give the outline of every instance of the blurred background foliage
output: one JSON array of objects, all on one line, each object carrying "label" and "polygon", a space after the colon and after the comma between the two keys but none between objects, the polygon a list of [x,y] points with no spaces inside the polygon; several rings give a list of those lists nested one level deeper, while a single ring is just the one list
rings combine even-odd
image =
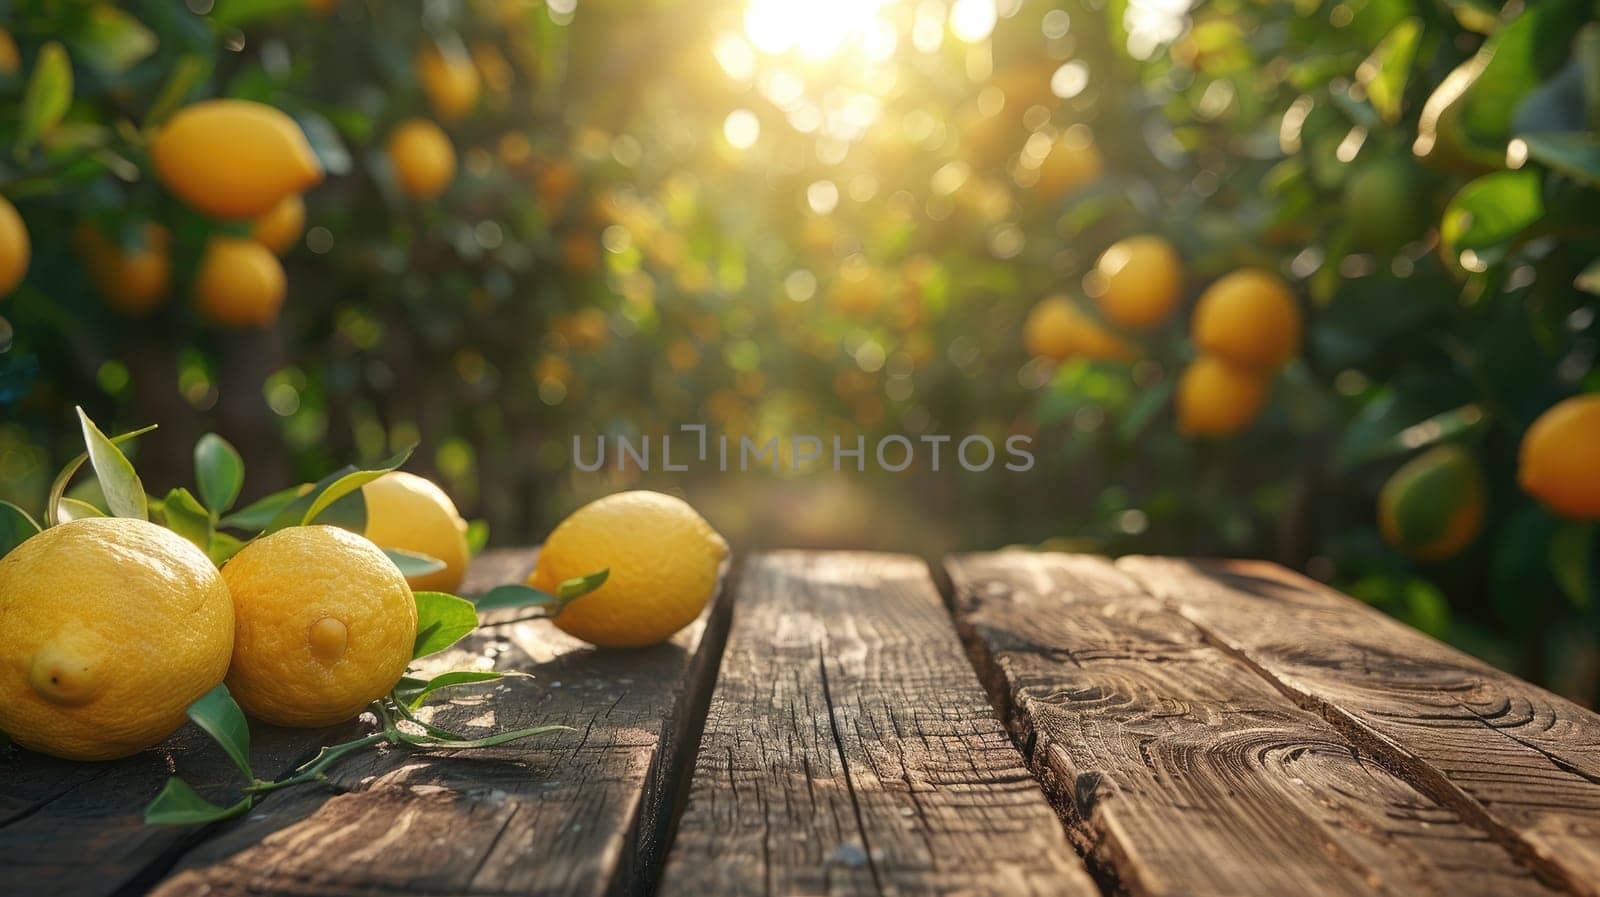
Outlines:
[{"label": "blurred background foliage", "polygon": [[[0,0],[0,187],[32,236],[28,275],[0,307],[0,497],[38,511],[53,470],[79,448],[74,403],[110,429],[161,424],[132,448],[148,485],[182,484],[195,437],[216,429],[247,454],[252,497],[420,439],[415,468],[437,479],[504,544],[534,542],[579,501],[634,484],[684,493],[740,545],[845,545],[936,553],[1017,543],[1100,552],[1267,556],[1329,580],[1412,624],[1590,704],[1600,683],[1593,509],[1558,515],[1518,486],[1518,450],[1531,423],[1558,401],[1596,389],[1596,292],[1600,290],[1600,13],[1593,2],[1460,0],[1068,0],[429,0],[136,0],[126,3]],[[293,116],[328,174],[275,234],[187,209],[152,174],[148,142],[176,109],[221,95],[263,102]],[[1028,473],[917,464],[907,473],[578,471],[572,437],[666,435],[688,422],[734,436],[1031,435],[1038,464]],[[280,241],[288,297],[262,326],[227,326],[190,299],[208,237]],[[1265,327],[1252,307],[1203,325],[1195,301],[1239,268],[1263,269],[1288,290],[1297,327],[1269,334],[1288,360],[1241,373],[1222,348]],[[1548,446],[1590,479],[1550,488],[1599,494],[1594,416]],[[1116,305],[1117,277],[1170,297],[1130,327]],[[438,124],[452,146],[402,144],[394,134],[415,118]]]}]

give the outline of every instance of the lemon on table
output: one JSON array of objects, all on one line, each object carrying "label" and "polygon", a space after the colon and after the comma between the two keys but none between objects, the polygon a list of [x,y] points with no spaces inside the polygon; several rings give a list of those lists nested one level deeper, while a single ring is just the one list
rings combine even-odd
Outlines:
[{"label": "lemon on table", "polygon": [[1302,333],[1301,313],[1288,284],[1271,272],[1254,268],[1243,268],[1224,276],[1208,287],[1197,302],[1191,323],[1193,338],[1202,351],[1241,366],[1263,369],[1277,368],[1298,354]]},{"label": "lemon on table", "polygon": [[249,218],[267,213],[284,198],[299,193],[321,181],[324,172],[301,128],[284,112],[266,104],[241,99],[217,99],[198,102],[176,112],[153,139],[150,150],[157,175],[169,189],[193,209],[222,218]]},{"label": "lemon on table", "polygon": [[1546,410],[1527,430],[1520,445],[1518,481],[1523,490],[1563,516],[1581,520],[1600,519],[1600,430],[1600,393],[1590,393],[1566,399]]},{"label": "lemon on table", "polygon": [[606,496],[579,509],[559,524],[542,546],[529,585],[554,595],[561,582],[609,568],[609,577],[598,589],[571,602],[553,620],[566,633],[596,645],[612,647],[644,646],[663,642],[698,616],[713,595],[729,545],[686,501],[651,491],[631,491]]},{"label": "lemon on table", "polygon": [[420,118],[413,118],[400,123],[389,136],[387,150],[397,183],[406,194],[418,199],[431,199],[439,195],[454,178],[456,170],[456,155],[449,137],[433,122]]},{"label": "lemon on table", "polygon": [[416,636],[417,614],[411,590],[397,568],[380,549],[365,538],[336,527],[317,525],[284,528],[247,545],[226,564],[222,573],[234,600],[236,626],[232,661],[225,682],[242,708],[257,719],[284,726],[321,727],[347,720],[393,688],[409,664]]},{"label": "lemon on table", "polygon": [[1099,256],[1094,271],[1084,283],[1094,285],[1094,296],[1108,322],[1133,330],[1147,330],[1165,323],[1176,309],[1182,294],[1184,273],[1182,261],[1175,248],[1166,239],[1151,235],[1140,235],[1117,241]]},{"label": "lemon on table", "polygon": [[1379,495],[1378,518],[1381,532],[1387,542],[1409,556],[1424,561],[1445,560],[1458,554],[1476,539],[1485,517],[1486,487],[1482,470],[1476,459],[1465,449],[1454,445],[1439,445],[1417,456],[1399,468],[1384,485]]},{"label": "lemon on table", "polygon": [[298,193],[282,200],[266,213],[255,220],[251,233],[252,238],[280,256],[290,249],[303,232],[305,221],[305,207],[303,198]]},{"label": "lemon on table", "polygon": [[150,314],[162,305],[168,297],[172,280],[169,250],[170,233],[159,224],[147,222],[142,229],[139,245],[130,247],[115,244],[92,225],[86,224],[78,230],[77,244],[90,278],[109,307],[127,316],[140,317]]},{"label": "lemon on table", "polygon": [[449,496],[438,486],[425,478],[402,471],[393,471],[362,487],[366,510],[365,537],[380,547],[400,549],[424,554],[446,563],[443,570],[406,578],[413,589],[454,592],[462,582],[469,559],[469,550],[465,534],[467,526]]},{"label": "lemon on table", "polygon": [[159,743],[184,722],[186,707],[224,679],[233,642],[234,612],[227,587],[211,561],[193,544],[162,527],[132,518],[86,518],[51,527],[23,542],[0,561],[0,729],[24,747],[69,760],[105,760],[129,755]]},{"label": "lemon on table", "polygon": [[21,281],[29,266],[31,254],[31,245],[27,229],[19,213],[9,200],[0,195],[0,299],[9,294]]},{"label": "lemon on table", "polygon": [[1179,432],[1189,436],[1223,437],[1233,435],[1248,427],[1264,406],[1269,393],[1268,377],[1257,370],[1239,366],[1215,356],[1201,356],[1192,362],[1181,375],[1176,392]]},{"label": "lemon on table", "polygon": [[251,239],[215,235],[207,244],[193,286],[196,306],[201,316],[211,323],[226,327],[266,327],[277,319],[287,288],[286,276],[280,262],[270,249]]}]

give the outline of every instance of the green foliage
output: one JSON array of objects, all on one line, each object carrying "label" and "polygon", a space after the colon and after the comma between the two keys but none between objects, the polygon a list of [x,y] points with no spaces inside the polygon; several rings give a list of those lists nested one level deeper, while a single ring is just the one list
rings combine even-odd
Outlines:
[{"label": "green foliage", "polygon": [[[21,2],[10,11],[23,65],[0,85],[0,186],[34,233],[34,262],[22,287],[0,307],[0,460],[11,446],[60,462],[78,451],[74,401],[106,423],[162,421],[137,458],[168,522],[202,528],[175,488],[192,488],[209,516],[211,556],[224,559],[247,535],[313,520],[361,529],[360,483],[399,447],[421,443],[410,466],[442,482],[472,518],[471,544],[536,542],[581,496],[636,485],[686,490],[727,530],[792,540],[937,550],[1038,542],[1096,551],[1271,556],[1376,595],[1378,605],[1550,683],[1564,671],[1539,667],[1549,631],[1582,631],[1598,654],[1594,529],[1561,524],[1516,487],[1517,445],[1529,422],[1562,397],[1595,389],[1600,287],[1600,23],[1590,2],[1205,2],[1167,19],[1123,2],[1022,3],[970,41],[913,2],[887,4],[831,55],[763,46],[736,0],[661,5],[585,0],[576,16],[536,3],[444,0],[398,16],[349,0],[323,15],[286,0],[222,0],[198,15],[179,5]],[[306,195],[308,232],[284,257],[290,296],[270,335],[217,332],[186,300],[205,240],[250,224],[207,220],[168,196],[151,174],[147,148],[153,129],[184,104],[206,96],[243,96],[283,108],[300,124],[331,177]],[[684,422],[738,435],[1028,434],[1039,460],[1027,475],[916,471],[798,488],[784,477],[648,476],[629,468],[574,474],[570,437],[675,435]],[[1188,330],[1193,301],[1212,280],[1247,264],[1283,274],[1301,301],[1306,341],[1248,430],[1226,441],[1188,439],[1176,431],[1177,380],[1198,351]],[[1091,275],[1104,248],[1139,232],[1171,239],[1187,267],[1180,312],[1157,328],[1119,335],[1136,348],[1135,362],[1030,359],[1019,332],[1036,300],[1063,293],[1099,322]],[[1383,482],[1416,453],[1447,442],[1468,449],[1482,465],[1489,495],[1481,549],[1443,562],[1412,562],[1378,539],[1374,505]],[[105,302],[69,236],[87,223],[121,246],[140,245],[146,221],[171,232],[171,295],[146,318],[130,319]],[[401,190],[385,141],[399,121],[436,119],[455,145],[457,176],[437,199],[418,202]],[[468,109],[448,119],[431,102],[415,61],[426,45],[472,60],[481,88]],[[90,507],[0,461],[0,495],[50,522]],[[195,458],[194,483],[178,465],[195,433],[224,432],[244,457]],[[1100,174],[1066,187],[1057,146],[1092,144]],[[897,39],[887,54],[866,38],[880,21]],[[516,589],[478,605],[552,600]],[[1600,685],[1562,682],[1590,700]],[[369,462],[317,479],[350,457]]]}]

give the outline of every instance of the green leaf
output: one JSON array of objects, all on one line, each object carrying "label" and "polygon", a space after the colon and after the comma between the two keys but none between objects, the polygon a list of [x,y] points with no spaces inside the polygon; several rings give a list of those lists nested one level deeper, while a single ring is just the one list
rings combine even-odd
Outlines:
[{"label": "green leaf", "polygon": [[[59,522],[58,511],[72,478],[88,459],[87,453],[74,457],[60,470],[52,484],[46,506],[46,527],[55,525]],[[151,425],[114,437],[111,442],[118,444],[156,429],[156,425]]]},{"label": "green leaf", "polygon": [[356,470],[340,477],[322,489],[305,512],[301,525],[309,525],[335,502],[365,485],[396,469],[407,461],[415,447],[413,444],[375,467]]},{"label": "green leaf", "polygon": [[420,707],[430,695],[443,689],[500,679],[510,675],[524,675],[494,671],[453,671],[441,674],[429,680],[420,680],[408,677],[401,680],[395,691],[396,697],[402,701],[407,708],[414,711]]},{"label": "green leaf", "polygon": [[90,502],[70,497],[63,497],[58,504],[57,517],[60,522],[69,522],[74,520],[109,516],[101,509]]},{"label": "green leaf", "polygon": [[219,525],[234,529],[259,531],[266,529],[280,513],[297,499],[310,492],[313,487],[309,484],[300,484],[271,494],[252,503],[239,511],[224,517],[219,521]]},{"label": "green leaf", "polygon": [[210,514],[187,489],[175,488],[169,492],[162,503],[162,513],[165,526],[193,543],[203,551],[209,551],[212,533],[212,522]]},{"label": "green leaf", "polygon": [[[1544,214],[1540,174],[1532,169],[1497,172],[1480,177],[1464,185],[1449,202],[1439,229],[1447,255],[1458,258],[1471,251],[1483,266],[1494,264],[1504,258],[1514,240],[1539,221]],[[1470,270],[1484,270],[1463,258],[1462,265]]]},{"label": "green leaf", "polygon": [[1550,133],[1524,134],[1518,138],[1526,145],[1528,158],[1541,164],[1550,170],[1592,187],[1600,187],[1600,137],[1592,133]]},{"label": "green leaf", "polygon": [[73,44],[73,48],[85,64],[109,74],[119,74],[156,51],[158,44],[158,38],[135,17],[109,4],[100,4],[92,10]]},{"label": "green leaf", "polygon": [[214,514],[221,515],[229,511],[237,500],[244,483],[244,463],[237,450],[223,438],[213,433],[207,433],[197,441],[194,451],[194,460],[197,486],[204,506]]},{"label": "green leaf", "polygon": [[382,549],[405,577],[423,576],[443,569],[447,566],[443,561],[421,553],[408,550],[386,547]]},{"label": "green leaf", "polygon": [[21,508],[9,502],[0,501],[0,558],[4,556],[27,539],[41,531],[39,525]]},{"label": "green leaf", "polygon": [[208,556],[214,564],[220,567],[248,543],[224,532],[214,531],[211,536],[211,540],[207,550]]},{"label": "green leaf", "polygon": [[19,155],[33,146],[39,138],[61,120],[71,104],[73,89],[73,78],[70,58],[60,42],[51,41],[41,48],[22,99],[20,111],[20,124],[14,147]]},{"label": "green leaf", "polygon": [[561,600],[555,596],[526,585],[513,583],[495,587],[477,599],[475,606],[479,612],[490,610],[495,610],[533,606],[562,604]]},{"label": "green leaf", "polygon": [[1591,606],[1595,595],[1594,570],[1596,525],[1590,523],[1568,523],[1559,528],[1551,539],[1549,551],[1551,569],[1555,579],[1574,607],[1581,609]]},{"label": "green leaf", "polygon": [[209,77],[212,67],[211,57],[200,54],[190,54],[182,57],[174,64],[170,75],[145,116],[146,127],[157,125],[184,102],[194,88]]},{"label": "green leaf", "polygon": [[455,740],[426,735],[410,735],[402,736],[408,743],[424,746],[443,746],[453,748],[479,748],[490,747],[538,735],[559,731],[575,731],[572,727],[560,725],[548,725],[511,731],[479,739],[469,740]]},{"label": "green leaf", "polygon": [[147,497],[134,467],[113,441],[107,438],[88,417],[81,407],[76,407],[90,461],[113,516],[148,519]]},{"label": "green leaf", "polygon": [[182,779],[171,777],[158,795],[145,809],[144,818],[147,823],[154,824],[180,825],[199,824],[223,820],[240,815],[250,808],[252,801],[248,796],[230,807],[221,807],[206,800]]},{"label": "green leaf", "polygon": [[418,614],[417,634],[414,644],[413,658],[423,657],[446,649],[477,627],[477,617],[473,605],[464,599],[441,592],[425,591],[415,591],[414,596]]},{"label": "green leaf", "polygon": [[1393,396],[1369,402],[1349,426],[1333,452],[1332,463],[1334,471],[1343,472],[1367,463],[1400,455],[1443,442],[1456,440],[1484,423],[1487,416],[1478,404],[1468,404],[1436,414],[1419,421],[1411,417],[1400,417],[1410,409],[1398,405]]},{"label": "green leaf", "polygon": [[466,534],[470,554],[475,557],[482,552],[487,545],[490,534],[490,528],[487,520],[477,519],[469,523]]},{"label": "green leaf", "polygon": [[571,578],[559,584],[557,591],[557,596],[563,603],[568,602],[594,591],[604,584],[609,576],[609,568],[605,568],[583,576]]},{"label": "green leaf", "polygon": [[250,739],[248,725],[244,714],[224,684],[219,684],[188,706],[186,711],[189,718],[220,745],[243,774],[247,781],[253,781],[254,777],[249,760]]},{"label": "green leaf", "polygon": [[1403,20],[1388,33],[1357,70],[1357,79],[1364,85],[1369,100],[1385,121],[1391,124],[1399,120],[1403,97],[1423,31],[1422,21],[1414,17]]},{"label": "green leaf", "polygon": [[218,0],[209,16],[218,27],[236,28],[263,19],[302,12],[304,8],[304,0]]}]

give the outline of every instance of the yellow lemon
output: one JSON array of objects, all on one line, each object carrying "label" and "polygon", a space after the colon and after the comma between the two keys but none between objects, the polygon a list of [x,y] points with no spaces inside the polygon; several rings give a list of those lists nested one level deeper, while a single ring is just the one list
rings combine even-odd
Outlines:
[{"label": "yellow lemon", "polygon": [[1103,161],[1089,129],[1081,124],[1069,128],[1053,142],[1038,168],[1038,179],[1034,190],[1046,200],[1059,199],[1099,178],[1103,171]]},{"label": "yellow lemon", "polygon": [[1481,529],[1485,512],[1486,488],[1483,473],[1477,461],[1467,450],[1455,445],[1441,445],[1428,450],[1400,467],[1383,486],[1379,496],[1378,515],[1380,530],[1386,541],[1409,556],[1424,561],[1444,560],[1457,554],[1473,542]]},{"label": "yellow lemon", "polygon": [[687,502],[647,490],[612,494],[580,508],[555,528],[541,549],[528,584],[553,594],[563,581],[609,568],[609,577],[599,589],[572,602],[553,620],[556,626],[569,634],[596,645],[616,647],[652,645],[666,640],[701,614],[716,589],[722,565],[729,552],[727,543]]},{"label": "yellow lemon", "polygon": [[1094,286],[1092,293],[1108,322],[1131,330],[1147,330],[1165,323],[1176,309],[1182,293],[1184,273],[1181,259],[1172,244],[1159,236],[1141,235],[1121,240],[1103,251],[1086,283]]},{"label": "yellow lemon", "polygon": [[479,74],[470,57],[463,54],[443,54],[429,41],[418,51],[415,64],[419,81],[430,103],[441,118],[450,121],[460,118],[475,107],[479,96],[480,82]]},{"label": "yellow lemon", "polygon": [[211,561],[191,543],[162,527],[132,518],[87,518],[58,525],[30,538],[0,560],[0,729],[24,747],[69,760],[101,760],[127,756],[159,743],[183,723],[187,706],[223,680],[233,643],[234,611],[227,587]]},{"label": "yellow lemon", "polygon": [[413,589],[452,592],[460,587],[469,559],[469,551],[465,535],[466,526],[450,497],[438,486],[424,477],[396,470],[366,485],[362,489],[366,507],[365,536],[377,546],[418,552],[445,562],[446,568],[435,572],[406,578]]},{"label": "yellow lemon", "polygon": [[268,212],[255,220],[251,235],[257,241],[275,253],[281,255],[290,249],[303,233],[305,220],[305,207],[303,198],[297,194],[284,198]]},{"label": "yellow lemon", "polygon": [[456,155],[449,137],[435,124],[425,119],[411,118],[398,125],[389,137],[387,148],[396,179],[405,193],[419,199],[432,199],[441,193],[454,178],[456,170]]},{"label": "yellow lemon", "polygon": [[247,100],[217,99],[199,102],[177,111],[155,136],[150,149],[156,174],[173,193],[196,210],[222,218],[250,218],[264,214],[289,195],[297,194],[322,181],[322,167],[301,129],[290,116],[271,106]]},{"label": "yellow lemon", "polygon": [[124,247],[109,240],[94,226],[86,224],[77,231],[77,243],[90,278],[109,306],[120,313],[135,317],[145,316],[159,308],[168,298],[172,280],[169,251],[170,233],[159,224],[147,222],[142,229],[141,242],[137,247]]},{"label": "yellow lemon", "polygon": [[1130,360],[1137,355],[1136,351],[1116,334],[1082,311],[1066,296],[1052,296],[1040,301],[1030,311],[1024,323],[1023,339],[1025,348],[1031,355],[1060,361],[1075,356],[1104,360]]},{"label": "yellow lemon", "polygon": [[1280,366],[1298,354],[1302,332],[1301,315],[1293,293],[1281,278],[1262,269],[1246,268],[1234,271],[1213,283],[1198,300],[1192,319],[1192,335],[1200,350],[1242,366],[1266,370]]},{"label": "yellow lemon", "polygon": [[21,281],[29,266],[31,255],[31,244],[26,226],[16,208],[4,197],[0,195],[0,299],[12,292]]},{"label": "yellow lemon", "polygon": [[1527,430],[1520,445],[1518,480],[1523,490],[1563,516],[1584,520],[1600,519],[1600,447],[1600,392],[1565,399],[1544,412]]},{"label": "yellow lemon", "polygon": [[280,262],[267,247],[251,239],[221,236],[214,236],[208,242],[195,278],[194,291],[196,306],[202,317],[214,324],[226,327],[265,327],[276,321],[286,293],[286,277]]},{"label": "yellow lemon", "polygon": [[351,718],[392,689],[409,664],[416,636],[417,616],[412,592],[398,569],[378,547],[361,536],[336,527],[315,525],[285,528],[249,544],[224,565],[222,573],[234,600],[236,626],[232,662],[225,682],[243,709],[254,717],[278,725],[311,728],[331,725]]},{"label": "yellow lemon", "polygon": [[1259,414],[1269,395],[1269,382],[1266,376],[1257,370],[1238,366],[1215,356],[1201,356],[1191,363],[1180,376],[1176,396],[1179,432],[1191,436],[1224,437],[1244,430]]}]

